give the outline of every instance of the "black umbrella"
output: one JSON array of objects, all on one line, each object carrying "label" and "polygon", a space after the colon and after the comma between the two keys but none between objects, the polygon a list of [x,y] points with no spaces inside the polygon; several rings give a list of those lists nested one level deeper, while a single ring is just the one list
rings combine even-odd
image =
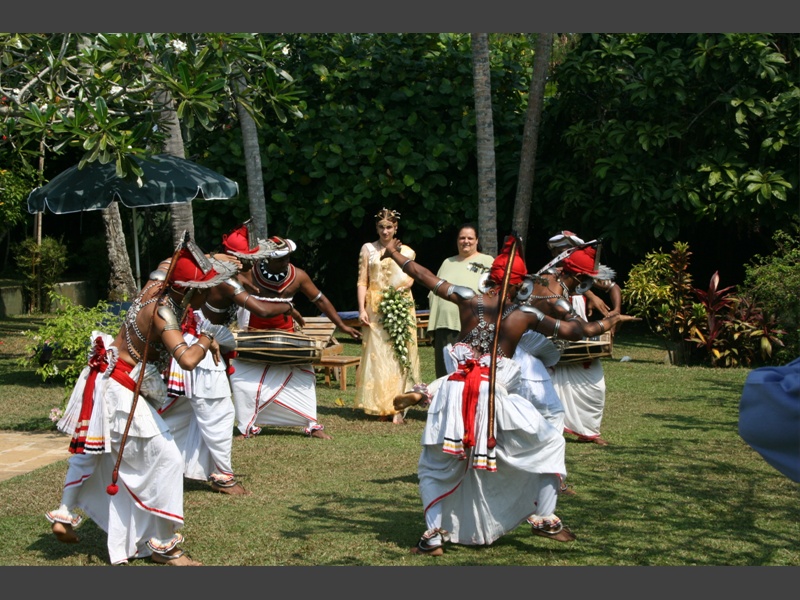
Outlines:
[{"label": "black umbrella", "polygon": [[[166,154],[159,154],[146,159],[134,158],[143,170],[141,185],[136,181],[117,177],[115,163],[102,164],[97,162],[87,164],[83,169],[73,166],[62,172],[45,185],[34,190],[28,195],[27,204],[29,213],[43,212],[46,208],[56,214],[106,209],[115,200],[134,210],[135,223],[135,208],[166,206],[190,202],[198,197],[205,200],[228,199],[238,196],[238,184],[218,173],[188,160]],[[134,226],[137,286],[140,278],[138,236]]]}]

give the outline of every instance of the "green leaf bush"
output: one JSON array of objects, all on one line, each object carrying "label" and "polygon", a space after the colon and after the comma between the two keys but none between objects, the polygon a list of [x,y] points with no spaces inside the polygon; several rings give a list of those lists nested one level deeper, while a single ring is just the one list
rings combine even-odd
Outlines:
[{"label": "green leaf bush", "polygon": [[26,348],[26,356],[18,360],[21,367],[35,367],[35,371],[45,381],[60,378],[64,380],[64,404],[65,404],[82,370],[86,366],[91,346],[92,331],[98,330],[113,336],[120,330],[126,311],[121,310],[115,315],[110,302],[100,301],[94,307],[88,308],[76,304],[66,297],[51,291],[50,296],[51,305],[60,307],[36,330],[27,330],[25,335],[29,342]]}]

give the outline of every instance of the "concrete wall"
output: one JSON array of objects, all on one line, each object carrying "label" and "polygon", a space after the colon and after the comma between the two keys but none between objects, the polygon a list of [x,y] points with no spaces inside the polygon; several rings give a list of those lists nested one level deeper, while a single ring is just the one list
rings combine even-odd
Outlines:
[{"label": "concrete wall", "polygon": [[[87,281],[59,282],[55,287],[55,292],[67,298],[77,305],[88,307],[94,307],[98,300],[96,289],[92,283]],[[23,297],[22,286],[18,285],[0,286],[0,317],[23,314],[27,311]],[[56,310],[60,306],[54,305],[51,309]]]},{"label": "concrete wall", "polygon": [[23,314],[25,311],[21,286],[4,286],[0,288],[0,317],[5,317],[11,315]]}]

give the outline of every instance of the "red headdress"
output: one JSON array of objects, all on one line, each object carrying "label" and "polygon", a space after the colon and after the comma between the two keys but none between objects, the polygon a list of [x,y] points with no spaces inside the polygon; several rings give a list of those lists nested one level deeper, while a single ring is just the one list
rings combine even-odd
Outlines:
[{"label": "red headdress", "polygon": [[252,222],[248,220],[239,227],[222,237],[222,245],[227,253],[242,260],[254,261],[266,257],[273,250],[277,247],[274,242],[257,239]]},{"label": "red headdress", "polygon": [[[513,236],[508,236],[501,252],[493,262],[489,272],[489,279],[498,284],[502,283],[508,262],[513,241]],[[518,251],[516,252],[511,266],[511,270],[509,282],[512,285],[517,285],[522,283],[524,277],[527,273],[527,269],[524,260]]]},{"label": "red headdress", "polygon": [[177,261],[168,282],[178,287],[189,288],[209,288],[215,286],[236,273],[238,269],[233,263],[227,263],[206,257],[192,240],[188,240],[185,245],[179,252]]},{"label": "red headdress", "polygon": [[591,246],[580,249],[573,252],[561,262],[562,270],[576,274],[583,274],[592,276],[596,276],[598,272],[596,265],[596,249]]}]

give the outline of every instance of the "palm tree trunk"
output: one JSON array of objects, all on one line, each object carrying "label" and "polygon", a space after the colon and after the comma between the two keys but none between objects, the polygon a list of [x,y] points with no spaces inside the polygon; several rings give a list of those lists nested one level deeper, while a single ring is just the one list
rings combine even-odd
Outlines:
[{"label": "palm tree trunk", "polygon": [[481,240],[485,252],[493,256],[497,254],[498,243],[497,228],[496,187],[495,156],[492,111],[488,34],[484,33],[472,33],[472,48],[477,147],[479,197],[478,202],[478,222]]},{"label": "palm tree trunk", "polygon": [[[237,109],[243,140],[250,214],[258,238],[264,239],[268,238],[268,227],[266,203],[263,180],[263,176],[258,133],[255,121],[242,103],[237,99]],[[242,83],[238,82],[237,91],[242,92],[243,87]]]},{"label": "palm tree trunk", "polygon": [[546,80],[552,49],[554,34],[550,33],[539,33],[536,42],[532,77],[522,143],[519,176],[514,210],[513,229],[523,238],[523,244],[527,243],[527,237],[535,167],[535,162],[538,140],[538,134],[541,118]]},{"label": "palm tree trunk", "polygon": [[134,298],[138,291],[133,276],[124,236],[122,223],[119,210],[119,204],[115,201],[110,204],[108,208],[101,210],[104,224],[109,258],[110,270],[108,289],[108,300],[121,302]]},{"label": "palm tree trunk", "polygon": [[[185,150],[179,121],[177,113],[174,109],[174,102],[168,91],[162,91],[157,94],[157,103],[164,107],[161,125],[168,131],[168,136],[164,143],[163,152],[181,158],[185,158]],[[192,239],[195,239],[192,204],[188,203],[170,205],[171,219],[171,229],[173,240],[173,246],[176,247],[181,242],[183,232],[188,230]]]}]

